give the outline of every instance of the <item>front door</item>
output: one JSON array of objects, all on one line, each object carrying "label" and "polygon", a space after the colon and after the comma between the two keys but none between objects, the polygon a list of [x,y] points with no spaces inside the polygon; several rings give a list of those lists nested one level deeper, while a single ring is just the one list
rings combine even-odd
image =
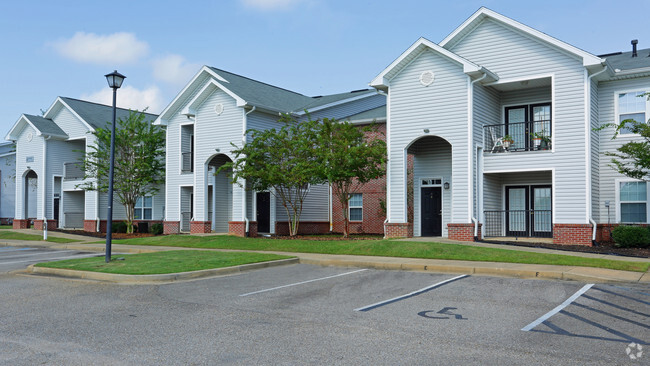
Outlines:
[{"label": "front door", "polygon": [[525,237],[552,237],[552,201],[551,192],[552,190],[550,185],[541,185],[537,186],[514,186],[506,187],[506,236]]},{"label": "front door", "polygon": [[257,192],[256,195],[256,211],[256,219],[258,226],[258,232],[263,233],[270,233],[270,192]]},{"label": "front door", "polygon": [[441,187],[423,187],[421,190],[421,236],[442,236],[442,204]]}]

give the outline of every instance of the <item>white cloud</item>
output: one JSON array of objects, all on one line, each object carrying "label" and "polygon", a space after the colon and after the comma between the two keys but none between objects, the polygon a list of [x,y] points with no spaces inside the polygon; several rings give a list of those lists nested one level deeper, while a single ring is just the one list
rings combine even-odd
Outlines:
[{"label": "white cloud", "polygon": [[259,10],[265,11],[272,10],[284,10],[302,1],[303,0],[240,0],[245,6]]},{"label": "white cloud", "polygon": [[[156,114],[160,112],[166,105],[161,92],[159,88],[155,86],[140,90],[131,86],[126,86],[117,90],[117,106],[121,108],[136,109],[141,111],[148,107],[147,112]],[[94,93],[88,94],[83,94],[80,99],[99,103],[107,105],[112,105],[112,89],[106,88]]]},{"label": "white cloud", "polygon": [[147,54],[149,50],[147,42],[139,41],[133,33],[120,32],[108,35],[100,35],[92,33],[78,32],[68,39],[63,39],[52,43],[51,46],[62,56],[79,62],[100,64],[104,65],[108,64],[110,65],[130,63],[136,61]]},{"label": "white cloud", "polygon": [[179,86],[184,85],[189,82],[191,78],[199,69],[201,65],[196,63],[189,63],[183,56],[172,54],[155,59],[152,61],[153,67],[153,75],[156,79]]}]

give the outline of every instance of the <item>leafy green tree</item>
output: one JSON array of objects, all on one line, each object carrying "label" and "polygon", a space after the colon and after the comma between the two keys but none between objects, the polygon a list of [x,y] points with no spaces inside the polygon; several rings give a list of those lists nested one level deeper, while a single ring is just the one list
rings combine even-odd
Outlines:
[{"label": "leafy green tree", "polygon": [[[146,195],[152,195],[158,192],[160,184],[164,183],[165,177],[165,165],[164,161],[165,147],[165,130],[150,123],[143,112],[131,111],[126,119],[120,118],[117,122],[115,140],[114,179],[114,193],[120,203],[125,207],[126,215],[127,232],[132,234],[135,206],[137,199]],[[109,122],[105,128],[97,128],[93,134],[96,140],[96,144],[90,146],[82,163],[84,171],[84,183],[77,186],[87,190],[108,191],[108,181],[110,158],[111,125]]]},{"label": "leafy green tree", "polygon": [[[605,152],[606,155],[612,157],[610,166],[623,175],[633,178],[643,180],[648,180],[650,176],[650,121],[636,121],[632,119],[627,119],[618,124],[608,124],[599,128],[599,130],[611,126],[615,127],[615,132],[612,139],[616,139],[624,129],[634,134],[638,134],[641,138],[626,143],[617,148],[615,152]],[[650,101],[650,93],[645,93],[639,97],[647,97]]]},{"label": "leafy green tree", "polygon": [[299,122],[289,115],[283,115],[280,120],[283,124],[280,129],[258,130],[249,130],[251,139],[240,148],[233,144],[235,157],[234,161],[224,164],[216,173],[232,167],[232,181],[242,186],[245,179],[247,190],[260,191],[269,191],[279,200],[286,211],[289,222],[289,236],[295,236],[298,232],[303,203],[308,194],[310,184],[319,184],[324,183],[324,178],[319,174],[320,168],[316,154],[318,121]]},{"label": "leafy green tree", "polygon": [[319,175],[331,184],[333,193],[341,204],[344,221],[343,236],[347,238],[349,234],[349,201],[353,194],[357,192],[367,183],[386,174],[387,150],[383,135],[374,124],[362,127],[356,126],[348,122],[325,118],[318,126],[318,147],[316,151],[320,165]]}]

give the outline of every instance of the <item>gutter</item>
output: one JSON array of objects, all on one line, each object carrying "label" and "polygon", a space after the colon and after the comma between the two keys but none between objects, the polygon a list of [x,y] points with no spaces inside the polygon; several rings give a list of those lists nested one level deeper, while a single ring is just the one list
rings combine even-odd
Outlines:
[{"label": "gutter", "polygon": [[[470,174],[467,181],[472,184],[468,184],[468,190],[469,188],[468,197],[469,197],[468,208],[472,207],[472,212],[470,212],[470,218],[474,225],[474,240],[478,240],[478,220],[473,216],[474,201],[473,203],[474,194],[473,189],[474,179],[468,179],[474,175],[473,163],[474,149],[474,135],[473,130],[474,126],[473,109],[473,98],[474,84],[483,80],[490,75],[495,76],[486,69],[482,67],[483,76],[470,82],[468,90],[468,147],[469,151],[468,156],[468,167]],[[479,172],[477,172],[477,181]],[[477,186],[477,194],[478,192],[478,184]],[[478,161],[477,166],[478,168]]]},{"label": "gutter", "polygon": [[42,174],[42,181],[43,183],[41,188],[42,192],[41,196],[43,201],[42,204],[43,213],[42,211],[43,227],[43,240],[46,241],[48,236],[47,229],[47,221],[46,214],[47,200],[46,196],[47,188],[47,176],[46,171],[47,163],[46,165],[47,157],[47,141],[52,137],[50,136],[44,137],[43,144],[43,151]]},{"label": "gutter", "polygon": [[[246,186],[246,182],[244,179],[243,184],[244,191],[242,199],[242,206],[243,211],[242,214],[245,224],[245,237],[249,237],[250,233],[250,224],[249,220],[247,216],[247,203]],[[242,146],[246,144],[247,128],[247,116],[256,110],[256,106],[253,106],[251,110],[247,112],[245,112],[243,120],[243,127]]]},{"label": "gutter", "polygon": [[587,168],[586,175],[586,184],[585,188],[588,193],[586,204],[587,204],[587,217],[589,222],[593,225],[592,236],[592,245],[596,245],[597,224],[592,217],[592,212],[591,197],[592,193],[589,187],[591,183],[591,116],[592,118],[591,109],[591,82],[593,78],[605,72],[608,68],[606,64],[603,64],[604,68],[600,71],[588,76],[589,83],[585,83],[585,87],[586,91],[585,95],[586,125],[586,144],[585,148],[586,152],[586,164]]}]

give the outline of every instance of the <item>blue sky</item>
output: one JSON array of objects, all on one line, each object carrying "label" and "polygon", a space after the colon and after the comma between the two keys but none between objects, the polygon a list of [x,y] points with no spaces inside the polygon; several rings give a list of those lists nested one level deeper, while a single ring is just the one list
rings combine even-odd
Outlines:
[{"label": "blue sky", "polygon": [[111,93],[103,75],[116,69],[128,77],[118,93],[118,105],[141,109],[148,105],[153,113],[160,112],[204,64],[209,65],[308,95],[321,95],[366,88],[369,81],[421,36],[438,43],[482,6],[486,7],[594,54],[631,50],[630,39],[639,39],[639,49],[650,48],[650,0],[604,1],[509,1],[503,0],[463,1],[244,0],[197,1],[35,1],[4,1],[0,7],[0,44],[2,48],[2,87],[0,91],[0,130],[5,135],[22,113],[37,114],[48,108],[58,95],[110,103]]}]

